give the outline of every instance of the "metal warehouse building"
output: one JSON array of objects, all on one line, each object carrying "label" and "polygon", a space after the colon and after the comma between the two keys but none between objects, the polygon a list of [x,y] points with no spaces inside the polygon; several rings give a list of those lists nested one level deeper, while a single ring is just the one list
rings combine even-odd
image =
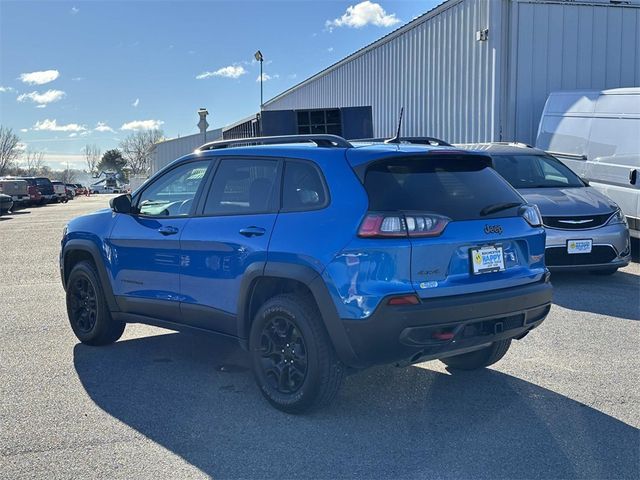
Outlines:
[{"label": "metal warehouse building", "polygon": [[[515,140],[529,143],[534,142],[540,115],[549,92],[557,90],[614,88],[640,85],[640,0],[608,2],[512,0],[449,0],[400,28],[266,102],[261,117],[263,134],[337,133],[349,138],[390,135],[395,131],[400,107],[405,107],[402,135],[410,136],[430,135],[452,142]],[[238,123],[222,133],[227,138],[247,129]]]}]

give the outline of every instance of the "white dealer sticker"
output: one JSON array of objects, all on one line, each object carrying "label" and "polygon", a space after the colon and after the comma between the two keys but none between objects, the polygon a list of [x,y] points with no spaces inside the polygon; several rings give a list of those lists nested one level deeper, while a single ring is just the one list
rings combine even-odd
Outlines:
[{"label": "white dealer sticker", "polygon": [[592,249],[592,239],[582,239],[578,240],[567,240],[567,250],[568,254],[576,254],[591,253]]},{"label": "white dealer sticker", "polygon": [[471,249],[470,253],[473,272],[475,274],[480,274],[484,273],[497,272],[505,270],[504,261],[504,257],[502,247],[498,246],[487,246],[477,249]]}]

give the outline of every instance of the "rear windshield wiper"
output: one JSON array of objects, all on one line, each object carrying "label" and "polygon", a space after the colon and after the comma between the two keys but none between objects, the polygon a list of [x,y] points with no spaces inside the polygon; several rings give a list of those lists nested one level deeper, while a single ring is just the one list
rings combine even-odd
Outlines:
[{"label": "rear windshield wiper", "polygon": [[500,203],[487,206],[483,208],[480,212],[480,216],[484,216],[504,210],[505,210],[522,205],[522,203],[514,202],[507,203]]}]

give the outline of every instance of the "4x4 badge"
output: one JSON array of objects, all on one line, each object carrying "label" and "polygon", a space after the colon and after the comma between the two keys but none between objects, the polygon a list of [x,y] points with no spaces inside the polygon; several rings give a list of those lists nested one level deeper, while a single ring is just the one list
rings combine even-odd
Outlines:
[{"label": "4x4 badge", "polygon": [[503,230],[501,226],[499,225],[485,225],[484,230],[485,234],[489,234],[493,233],[498,234],[502,234]]}]

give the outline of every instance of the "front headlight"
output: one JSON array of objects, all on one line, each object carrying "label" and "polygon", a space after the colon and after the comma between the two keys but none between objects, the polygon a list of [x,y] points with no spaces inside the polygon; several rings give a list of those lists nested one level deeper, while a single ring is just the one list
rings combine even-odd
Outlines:
[{"label": "front headlight", "polygon": [[542,226],[542,218],[537,205],[532,204],[523,205],[520,209],[520,214],[531,226],[536,227]]},{"label": "front headlight", "polygon": [[607,223],[609,225],[618,224],[622,224],[627,225],[627,221],[625,216],[623,212],[622,212],[620,208],[618,208],[610,218]]}]

